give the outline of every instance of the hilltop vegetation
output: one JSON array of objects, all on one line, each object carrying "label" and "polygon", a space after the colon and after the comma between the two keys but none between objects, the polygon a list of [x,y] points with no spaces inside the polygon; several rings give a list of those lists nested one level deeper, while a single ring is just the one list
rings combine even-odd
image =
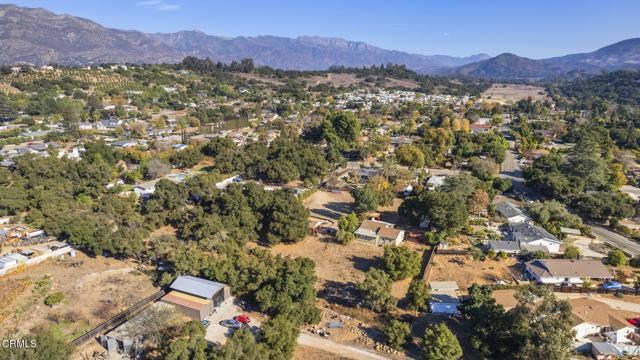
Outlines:
[{"label": "hilltop vegetation", "polygon": [[560,90],[565,95],[583,102],[588,101],[592,101],[598,98],[624,105],[632,105],[636,106],[640,105],[640,71],[616,71],[612,72],[607,72],[591,77],[570,82],[560,85]]}]

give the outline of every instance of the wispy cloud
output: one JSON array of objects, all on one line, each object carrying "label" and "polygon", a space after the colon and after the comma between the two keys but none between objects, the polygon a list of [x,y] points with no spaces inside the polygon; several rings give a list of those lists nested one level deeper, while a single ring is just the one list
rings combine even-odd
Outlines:
[{"label": "wispy cloud", "polygon": [[168,3],[161,0],[145,0],[136,2],[136,5],[149,9],[152,9],[158,11],[175,11],[180,9],[180,5]]}]

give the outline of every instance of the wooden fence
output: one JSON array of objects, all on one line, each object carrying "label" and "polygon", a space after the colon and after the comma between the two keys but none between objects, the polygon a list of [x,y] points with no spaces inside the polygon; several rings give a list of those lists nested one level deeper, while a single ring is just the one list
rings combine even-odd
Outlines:
[{"label": "wooden fence", "polygon": [[424,251],[422,262],[422,267],[421,278],[425,281],[427,280],[430,274],[432,267],[432,262],[435,254],[437,250],[437,245],[432,248]]},{"label": "wooden fence", "polygon": [[161,290],[142,300],[104,322],[81,336],[73,340],[72,344],[76,346],[80,345],[102,333],[106,332],[120,325],[147,307],[151,303],[165,295],[165,290]]}]

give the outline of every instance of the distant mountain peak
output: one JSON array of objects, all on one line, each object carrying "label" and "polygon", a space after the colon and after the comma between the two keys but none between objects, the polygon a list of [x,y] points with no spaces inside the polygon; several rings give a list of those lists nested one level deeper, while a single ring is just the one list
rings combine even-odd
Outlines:
[{"label": "distant mountain peak", "polygon": [[0,63],[7,64],[22,62],[37,64],[57,63],[65,65],[78,65],[90,63],[113,62],[149,63],[156,62],[179,62],[186,56],[209,57],[215,61],[229,62],[246,58],[253,58],[256,64],[285,69],[316,70],[325,69],[333,65],[356,67],[392,63],[403,64],[416,71],[426,73],[464,64],[482,59],[474,55],[468,58],[451,57],[436,55],[428,56],[384,49],[362,42],[333,37],[303,36],[288,38],[275,36],[231,37],[211,36],[199,30],[187,30],[174,33],[160,33],[148,34],[137,31],[128,31],[106,28],[90,20],[68,15],[58,15],[41,8],[28,8],[7,4],[0,6]]},{"label": "distant mountain peak", "polygon": [[511,53],[503,53],[492,58],[481,61],[463,65],[453,69],[445,70],[446,74],[502,79],[533,79],[550,78],[569,73],[596,73],[604,69],[615,70],[619,69],[640,68],[640,39],[627,39],[589,53],[574,54],[553,58],[537,60],[519,56]]},{"label": "distant mountain peak", "polygon": [[178,62],[187,56],[208,57],[213,60],[227,63],[245,58],[252,58],[257,65],[267,65],[275,68],[303,70],[322,70],[334,65],[358,67],[392,63],[405,65],[412,70],[423,73],[437,73],[506,79],[523,78],[547,78],[570,72],[597,72],[603,69],[640,68],[640,38],[628,39],[599,49],[593,52],[539,60],[526,58],[510,53],[504,53],[492,58],[486,54],[478,54],[465,57],[456,57],[444,55],[423,55],[394,50],[386,50],[364,42],[333,37],[305,36],[290,38],[268,35],[249,37],[231,37],[211,36],[199,30],[188,30],[171,33],[159,33],[149,34],[138,31],[106,28],[91,20],[64,14],[56,14],[46,9],[21,7],[11,4],[0,4],[0,64],[19,63],[77,65],[116,62],[147,63]]}]

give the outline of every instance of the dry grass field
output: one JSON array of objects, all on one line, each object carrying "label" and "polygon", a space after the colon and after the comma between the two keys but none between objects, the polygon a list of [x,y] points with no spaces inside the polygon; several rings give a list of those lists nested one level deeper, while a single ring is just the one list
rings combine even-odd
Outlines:
[{"label": "dry grass field", "polygon": [[538,100],[543,101],[549,97],[543,88],[535,86],[514,84],[493,84],[491,87],[481,94],[482,101],[489,102],[496,102],[502,104],[512,104],[522,99],[526,99],[530,97],[534,100]]},{"label": "dry grass field", "polygon": [[510,267],[516,264],[515,259],[511,258],[500,261],[487,260],[485,261],[475,260],[470,256],[461,256],[437,255],[433,261],[433,267],[427,282],[436,281],[456,281],[460,289],[466,289],[474,283],[481,284],[495,284],[496,280],[513,281]]},{"label": "dry grass field", "polygon": [[[147,275],[134,269],[134,264],[109,258],[99,257],[91,258],[78,251],[75,258],[65,257],[65,260],[53,260],[29,267],[20,272],[14,272],[0,278],[0,291],[4,296],[0,296],[4,302],[0,310],[3,315],[0,319],[0,334],[7,335],[30,333],[54,325],[59,326],[63,332],[72,337],[79,335],[158,290]],[[59,304],[49,307],[43,303],[45,296],[61,291],[65,299]],[[12,295],[6,296],[9,289]]]}]

